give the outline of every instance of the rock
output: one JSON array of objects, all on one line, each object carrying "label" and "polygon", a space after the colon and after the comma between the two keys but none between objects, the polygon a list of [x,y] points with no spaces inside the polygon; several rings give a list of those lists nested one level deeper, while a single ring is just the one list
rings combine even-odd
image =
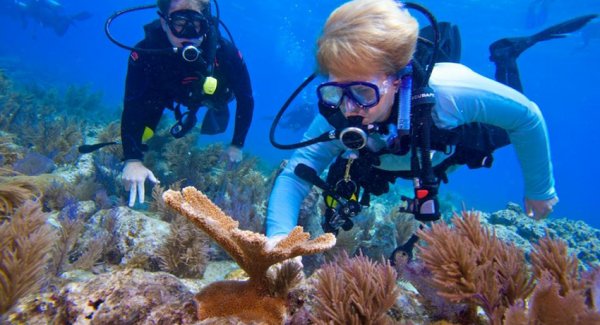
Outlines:
[{"label": "rock", "polygon": [[151,273],[136,268],[103,274],[85,282],[74,282],[67,285],[58,293],[39,295],[34,299],[23,299],[20,303],[7,318],[9,324],[18,324],[22,323],[33,324],[186,324],[193,324],[197,322],[193,302],[193,294],[173,275],[161,272]]}]

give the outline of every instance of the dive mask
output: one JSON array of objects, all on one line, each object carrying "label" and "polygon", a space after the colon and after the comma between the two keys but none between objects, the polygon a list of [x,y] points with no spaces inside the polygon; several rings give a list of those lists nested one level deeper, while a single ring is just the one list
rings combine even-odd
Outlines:
[{"label": "dive mask", "polygon": [[339,109],[345,97],[361,108],[367,110],[377,105],[380,99],[379,87],[373,83],[360,81],[354,81],[352,82],[327,82],[318,86],[317,91],[317,95],[320,103],[323,105],[332,109]]},{"label": "dive mask", "polygon": [[197,39],[205,35],[209,28],[208,20],[200,13],[196,11],[188,9],[178,10],[166,16],[159,12],[159,16],[165,19],[170,30],[175,37],[186,39]]}]

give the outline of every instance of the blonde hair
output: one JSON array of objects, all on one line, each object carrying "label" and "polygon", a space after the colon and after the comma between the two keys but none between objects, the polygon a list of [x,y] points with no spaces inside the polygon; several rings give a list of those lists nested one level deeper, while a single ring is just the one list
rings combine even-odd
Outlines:
[{"label": "blonde hair", "polygon": [[410,60],[415,50],[419,28],[418,23],[399,2],[392,0],[352,0],[334,10],[327,20],[321,36],[318,41],[317,60],[321,72],[325,74],[333,74],[340,77],[350,77],[360,75],[371,75],[377,73],[392,74],[402,69]]}]

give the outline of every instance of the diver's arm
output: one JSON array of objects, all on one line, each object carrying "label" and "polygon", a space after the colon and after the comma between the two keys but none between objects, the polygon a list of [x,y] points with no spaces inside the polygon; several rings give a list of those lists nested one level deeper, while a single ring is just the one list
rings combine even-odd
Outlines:
[{"label": "diver's arm", "polygon": [[225,71],[228,81],[236,99],[236,103],[235,126],[231,144],[241,149],[244,145],[247,134],[253,118],[254,102],[250,78],[248,70],[239,50],[230,43],[223,41],[221,49],[218,53],[223,53],[223,58],[217,58]]},{"label": "diver's arm", "polygon": [[154,131],[162,115],[164,107],[156,94],[159,92],[150,90],[151,77],[148,71],[152,69],[151,65],[147,62],[145,62],[136,54],[136,60],[133,59],[134,55],[133,52],[129,60],[125,89],[124,106],[121,122],[121,134],[124,158],[125,160],[136,159],[141,160],[143,157],[142,144],[142,140],[146,127]]},{"label": "diver's arm", "polygon": [[506,130],[515,149],[523,172],[525,185],[525,197],[534,200],[550,200],[556,197],[548,136],[545,121],[537,105],[516,90],[480,75],[460,64],[445,63],[437,64],[432,75],[431,85],[436,91],[437,104],[434,110],[434,122],[440,127],[449,129],[459,125],[477,122],[494,125]]},{"label": "diver's arm", "polygon": [[[286,235],[298,224],[298,216],[302,202],[310,190],[312,185],[295,175],[294,170],[299,163],[303,163],[316,170],[318,176],[343,149],[337,140],[335,141],[318,143],[304,148],[297,149],[282,172],[277,178],[269,199],[266,221],[266,234],[270,237],[277,235]],[[315,138],[323,133],[332,129],[332,128],[322,116],[318,115],[313,121],[304,136],[304,140]]]}]

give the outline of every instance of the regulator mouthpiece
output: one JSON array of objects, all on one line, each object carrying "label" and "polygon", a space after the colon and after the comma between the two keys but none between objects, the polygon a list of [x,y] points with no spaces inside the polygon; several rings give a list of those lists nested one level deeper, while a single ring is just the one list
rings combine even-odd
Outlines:
[{"label": "regulator mouthpiece", "polygon": [[198,48],[192,45],[184,45],[184,46],[181,50],[181,54],[184,60],[188,62],[194,62],[198,60],[200,58],[201,52]]}]

